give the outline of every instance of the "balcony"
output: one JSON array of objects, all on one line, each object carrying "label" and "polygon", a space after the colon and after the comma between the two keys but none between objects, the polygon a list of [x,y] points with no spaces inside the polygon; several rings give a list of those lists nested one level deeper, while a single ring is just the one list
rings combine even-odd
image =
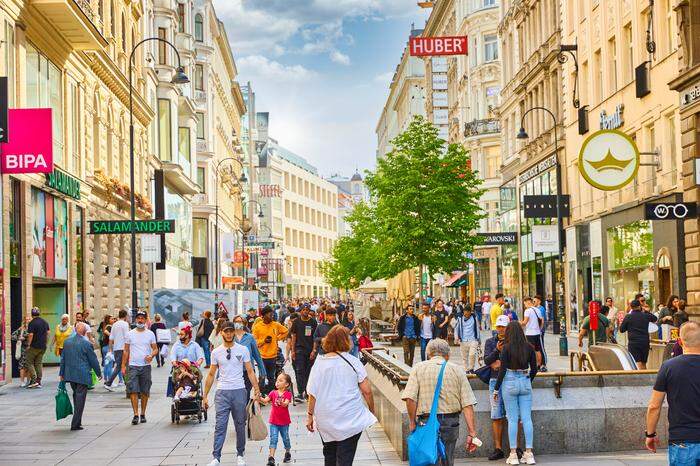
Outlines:
[{"label": "balcony", "polygon": [[489,134],[495,134],[500,132],[500,121],[497,119],[484,119],[480,120],[474,120],[465,124],[464,135],[465,137],[469,137],[478,136]]},{"label": "balcony", "polygon": [[206,92],[201,90],[195,90],[194,95],[194,99],[196,104],[200,106],[204,106],[206,104],[207,96]]},{"label": "balcony", "polygon": [[101,32],[102,28],[101,20],[91,7],[89,0],[31,0],[33,4],[65,38],[75,50],[98,50],[107,46],[108,42]]},{"label": "balcony", "polygon": [[198,153],[203,152],[207,152],[208,148],[207,140],[201,139],[197,139],[196,144],[196,150]]},{"label": "balcony", "polygon": [[166,181],[180,193],[186,195],[194,195],[200,192],[199,186],[191,180],[184,170],[182,166],[176,163],[162,161],[162,167]]}]

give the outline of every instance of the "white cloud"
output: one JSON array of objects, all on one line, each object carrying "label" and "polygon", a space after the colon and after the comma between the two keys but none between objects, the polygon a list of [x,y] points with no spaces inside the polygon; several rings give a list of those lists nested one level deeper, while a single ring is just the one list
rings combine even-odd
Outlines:
[{"label": "white cloud", "polygon": [[348,55],[344,54],[337,50],[333,50],[330,54],[330,59],[334,62],[343,65],[350,65],[350,59]]},{"label": "white cloud", "polygon": [[379,83],[390,84],[394,75],[394,72],[386,72],[375,76],[374,81]]},{"label": "white cloud", "polygon": [[308,69],[301,65],[285,65],[261,55],[252,55],[238,59],[237,64],[242,74],[254,77],[260,77],[275,83],[304,82],[316,77],[316,73]]}]

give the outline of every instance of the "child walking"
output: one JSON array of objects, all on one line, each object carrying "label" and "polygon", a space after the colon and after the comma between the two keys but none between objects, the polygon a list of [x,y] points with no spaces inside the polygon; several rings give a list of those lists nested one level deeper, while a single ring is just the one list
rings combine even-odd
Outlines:
[{"label": "child walking", "polygon": [[289,428],[291,421],[288,407],[292,399],[292,394],[289,390],[292,382],[290,376],[283,372],[278,375],[275,384],[276,390],[271,391],[268,395],[260,400],[265,404],[271,404],[271,409],[269,418],[270,430],[270,438],[268,466],[275,466],[275,455],[279,434],[282,438],[285,449],[285,453],[283,461],[285,464],[291,462],[291,445],[289,435]]}]

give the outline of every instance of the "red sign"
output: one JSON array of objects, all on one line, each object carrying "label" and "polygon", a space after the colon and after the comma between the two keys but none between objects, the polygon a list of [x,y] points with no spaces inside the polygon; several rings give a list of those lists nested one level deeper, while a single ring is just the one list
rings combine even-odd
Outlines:
[{"label": "red sign", "polygon": [[426,37],[419,36],[410,38],[409,46],[410,56],[429,56],[452,55],[467,55],[467,36]]},{"label": "red sign", "polygon": [[261,197],[282,197],[282,188],[278,185],[259,185],[259,192]]},{"label": "red sign", "polygon": [[596,331],[598,329],[599,319],[598,317],[601,309],[601,305],[599,301],[593,301],[589,302],[589,326],[592,331]]},{"label": "red sign", "polygon": [[10,109],[8,113],[8,125],[10,138],[9,142],[0,144],[1,157],[0,172],[4,174],[41,173],[52,173],[53,167],[52,110],[48,108],[33,108],[31,109]]}]

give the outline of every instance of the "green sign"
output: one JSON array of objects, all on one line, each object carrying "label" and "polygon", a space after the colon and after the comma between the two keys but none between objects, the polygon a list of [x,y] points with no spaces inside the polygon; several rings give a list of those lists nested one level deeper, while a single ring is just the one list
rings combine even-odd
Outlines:
[{"label": "green sign", "polygon": [[79,201],[80,199],[80,187],[81,185],[80,180],[64,172],[54,168],[52,172],[46,174],[46,185],[51,188]]},{"label": "green sign", "polygon": [[[109,220],[105,221],[89,221],[89,234],[127,234],[131,233],[131,222],[127,220]],[[135,233],[144,234],[150,234],[173,233],[175,226],[175,220],[138,220],[134,222],[135,228]]]},{"label": "green sign", "polygon": [[261,242],[250,242],[246,243],[246,246],[251,248],[255,248],[255,247],[263,249],[274,249],[276,244],[272,241],[263,241]]}]

